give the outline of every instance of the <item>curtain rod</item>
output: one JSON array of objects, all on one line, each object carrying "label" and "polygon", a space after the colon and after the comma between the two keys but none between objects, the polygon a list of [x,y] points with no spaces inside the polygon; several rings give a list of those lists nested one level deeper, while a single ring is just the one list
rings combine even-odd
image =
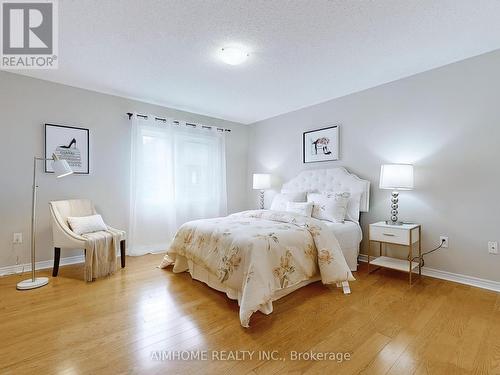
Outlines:
[{"label": "curtain rod", "polygon": [[[215,127],[216,131],[227,132],[231,132],[231,129]],[[168,121],[167,120],[166,118],[156,117],[155,115],[154,120],[164,122]],[[148,119],[149,115],[140,114],[136,114],[137,117],[140,117],[144,119]],[[197,124],[185,122],[187,126],[195,127],[199,126]],[[204,125],[199,125],[204,129],[211,129],[214,127],[210,126]],[[129,112],[125,113],[128,115],[130,121],[134,113]],[[175,120],[175,121],[172,122],[175,124],[180,125],[180,122]]]}]

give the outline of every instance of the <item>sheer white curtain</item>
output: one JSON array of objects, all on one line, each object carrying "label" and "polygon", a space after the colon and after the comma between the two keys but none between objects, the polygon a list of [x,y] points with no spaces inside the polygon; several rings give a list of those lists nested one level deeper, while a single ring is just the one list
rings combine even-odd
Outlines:
[{"label": "sheer white curtain", "polygon": [[164,122],[156,120],[151,116],[145,119],[134,115],[132,119],[131,176],[130,206],[129,255],[140,255],[150,252],[165,251],[179,226],[187,221],[204,218],[222,216],[227,213],[225,142],[225,134],[215,129],[195,128],[182,124],[178,125],[168,120]]}]

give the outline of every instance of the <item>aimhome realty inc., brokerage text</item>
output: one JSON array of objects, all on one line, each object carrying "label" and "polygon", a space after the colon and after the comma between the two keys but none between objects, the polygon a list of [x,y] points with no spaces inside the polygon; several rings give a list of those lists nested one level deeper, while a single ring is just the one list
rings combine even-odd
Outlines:
[{"label": "aimhome realty inc., brokerage text", "polygon": [[184,351],[151,351],[151,359],[155,361],[244,361],[248,360],[271,361],[330,361],[339,363],[351,360],[351,353],[347,352],[321,352],[307,351],[303,352],[297,351],[290,351],[286,353],[281,353],[278,351],[261,351],[239,350],[216,350],[212,351],[206,350],[188,350]]}]

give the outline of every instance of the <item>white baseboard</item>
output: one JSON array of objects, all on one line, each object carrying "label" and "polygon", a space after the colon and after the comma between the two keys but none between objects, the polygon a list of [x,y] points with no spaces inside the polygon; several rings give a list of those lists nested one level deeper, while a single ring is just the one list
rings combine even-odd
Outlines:
[{"label": "white baseboard", "polygon": [[[3,267],[0,267],[0,276],[5,276],[14,274],[18,274],[22,272],[31,272],[31,263],[25,263],[27,264],[22,264]],[[60,260],[60,266],[75,264],[79,263],[83,263],[85,259],[83,254],[75,256],[62,258]],[[49,260],[45,261],[35,262],[35,269],[38,270],[52,268],[53,266],[53,260]]]},{"label": "white baseboard", "polygon": [[[489,280],[461,274],[454,273],[446,271],[431,268],[423,266],[422,269],[422,275],[440,279],[468,285],[481,288],[498,292],[500,292],[500,282]],[[359,262],[367,262],[367,255],[361,253],[358,257]],[[372,257],[369,259],[374,259],[377,257]]]},{"label": "white baseboard", "polygon": [[[498,292],[500,292],[500,282],[450,272],[426,267],[422,267],[422,275],[459,283],[481,288]],[[22,264],[2,267],[0,267],[0,276],[5,276],[18,273],[31,271],[31,263]],[[84,262],[84,255],[79,255],[77,256],[61,258],[60,261],[60,266],[82,263]],[[35,267],[36,270],[47,269],[53,267],[53,260],[36,262]],[[361,262],[366,262],[368,257],[364,254],[360,254],[357,259]]]}]

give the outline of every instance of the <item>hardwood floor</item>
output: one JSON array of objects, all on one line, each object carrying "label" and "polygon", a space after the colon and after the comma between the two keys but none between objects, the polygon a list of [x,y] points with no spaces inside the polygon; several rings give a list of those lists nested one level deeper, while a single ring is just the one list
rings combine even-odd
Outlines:
[{"label": "hardwood floor", "polygon": [[[29,275],[0,278],[0,373],[13,374],[224,374],[325,373],[350,374],[500,374],[500,294],[430,278],[424,278],[410,289],[405,274],[389,271],[381,271],[368,275],[364,266],[356,273],[357,281],[351,283],[352,295],[345,296],[337,289],[330,290],[319,283],[312,284],[274,303],[274,313],[268,316],[258,313],[252,318],[250,330],[239,326],[237,303],[184,274],[178,274],[156,268],[162,256],[150,255],[136,258],[127,258],[127,268],[118,271],[114,276],[91,283],[83,282],[83,265],[61,267],[58,278],[51,278],[49,285],[40,289],[20,292],[15,289],[16,283]],[[251,361],[158,361],[156,356],[159,351],[207,350],[210,357],[217,351],[256,351]],[[291,361],[291,352],[348,352],[352,359],[338,363],[334,361]],[[257,351],[275,351],[287,360],[259,360]],[[39,275],[50,276],[51,270],[44,270]]]}]

